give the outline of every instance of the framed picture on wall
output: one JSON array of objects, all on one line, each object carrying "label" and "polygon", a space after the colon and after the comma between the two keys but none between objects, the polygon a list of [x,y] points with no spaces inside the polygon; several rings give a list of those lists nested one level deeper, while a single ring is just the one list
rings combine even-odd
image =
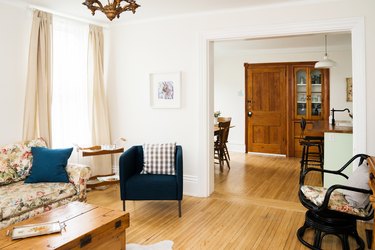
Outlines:
[{"label": "framed picture on wall", "polygon": [[150,103],[151,107],[156,108],[180,108],[180,102],[181,80],[181,72],[174,72],[170,73],[154,73],[150,74]]},{"label": "framed picture on wall", "polygon": [[346,92],[347,96],[346,101],[348,102],[352,102],[352,77],[348,77],[350,78],[346,78]]}]

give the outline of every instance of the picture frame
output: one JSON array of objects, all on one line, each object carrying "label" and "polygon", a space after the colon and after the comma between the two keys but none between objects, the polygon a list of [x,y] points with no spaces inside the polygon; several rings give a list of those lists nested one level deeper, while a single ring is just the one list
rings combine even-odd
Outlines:
[{"label": "picture frame", "polygon": [[150,104],[152,108],[180,108],[181,98],[181,72],[173,72],[169,73],[150,73]]},{"label": "picture frame", "polygon": [[351,102],[353,101],[352,98],[352,77],[348,77],[347,79],[346,77],[346,100],[347,102]]}]

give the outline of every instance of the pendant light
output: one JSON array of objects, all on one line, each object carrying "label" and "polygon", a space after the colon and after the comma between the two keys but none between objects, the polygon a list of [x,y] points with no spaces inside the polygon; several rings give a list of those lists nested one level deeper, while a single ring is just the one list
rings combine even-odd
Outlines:
[{"label": "pendant light", "polygon": [[323,60],[318,61],[315,65],[315,68],[328,68],[335,67],[337,63],[334,61],[328,58],[327,49],[327,35],[325,35],[325,54]]}]

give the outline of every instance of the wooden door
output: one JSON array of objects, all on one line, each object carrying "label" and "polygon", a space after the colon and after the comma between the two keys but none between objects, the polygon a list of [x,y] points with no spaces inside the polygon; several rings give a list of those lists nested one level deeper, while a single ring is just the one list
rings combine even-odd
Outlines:
[{"label": "wooden door", "polygon": [[270,64],[245,64],[246,78],[246,139],[246,152],[255,152],[277,154],[286,154],[287,150],[286,141],[286,92],[287,84],[286,71],[287,67],[284,65],[277,66]]}]

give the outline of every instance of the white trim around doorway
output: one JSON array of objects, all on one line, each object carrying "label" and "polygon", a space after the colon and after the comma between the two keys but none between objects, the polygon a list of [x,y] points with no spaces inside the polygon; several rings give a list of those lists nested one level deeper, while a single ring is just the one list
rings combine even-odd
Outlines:
[{"label": "white trim around doorway", "polygon": [[345,18],[283,24],[259,26],[253,26],[237,28],[225,29],[217,31],[205,32],[200,35],[199,66],[200,82],[199,97],[201,110],[199,116],[199,161],[203,164],[198,176],[198,183],[200,192],[198,196],[207,197],[214,191],[213,147],[213,119],[209,119],[213,113],[213,42],[223,40],[232,40],[258,38],[265,38],[283,36],[290,36],[311,34],[341,32],[351,32],[352,36],[352,68],[353,88],[353,153],[366,153],[366,88],[365,55],[365,38],[364,17],[356,17],[354,18]]}]

